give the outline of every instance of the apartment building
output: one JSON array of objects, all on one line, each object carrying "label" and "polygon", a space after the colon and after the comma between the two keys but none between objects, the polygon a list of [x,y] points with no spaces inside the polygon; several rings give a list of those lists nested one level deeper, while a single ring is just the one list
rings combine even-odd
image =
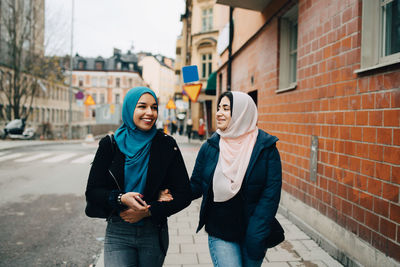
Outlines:
[{"label": "apartment building", "polygon": [[219,31],[223,29],[223,26],[217,18],[215,14],[220,13],[219,9],[230,9],[221,5],[216,5],[215,0],[187,0],[185,14],[182,14],[181,20],[183,24],[181,37],[180,35],[177,40],[175,74],[176,73],[176,90],[178,98],[182,99],[183,81],[181,70],[183,66],[197,65],[199,74],[199,81],[202,85],[202,89],[198,98],[197,102],[190,102],[187,114],[187,118],[191,118],[193,122],[193,130],[197,132],[199,124],[199,119],[202,118],[207,122],[207,128],[210,133],[215,131],[215,121],[213,120],[216,110],[216,105],[215,92],[206,90],[208,80],[213,73],[217,68],[218,61],[217,46]]},{"label": "apartment building", "polygon": [[217,69],[217,94],[227,90],[246,92],[251,95],[258,105],[259,117],[258,127],[279,138],[278,146],[282,160],[283,176],[283,187],[281,201],[284,211],[345,266],[398,266],[400,259],[400,43],[400,1],[340,0],[336,1],[318,0],[280,1],[276,0],[256,1],[217,0],[217,4],[226,5],[230,11],[222,10],[223,14],[214,15],[225,19],[225,25],[231,25],[230,31],[220,33],[221,46],[227,48],[218,55],[222,62]]},{"label": "apartment building", "polygon": [[97,134],[103,133],[107,130],[114,130],[122,123],[121,115],[123,99],[129,89],[138,86],[144,86],[145,84],[141,76],[141,69],[138,65],[138,60],[136,55],[130,51],[123,53],[118,49],[114,49],[113,55],[108,58],[99,57],[95,58],[83,57],[77,54],[74,58],[74,65],[72,75],[72,86],[81,88],[84,92],[85,96],[85,101],[89,96],[95,103],[87,103],[84,107],[84,122],[90,132]]},{"label": "apartment building", "polygon": [[[69,121],[69,87],[63,84],[61,80],[45,80],[47,76],[39,62],[48,62],[44,57],[44,40],[45,0],[14,1],[10,0],[0,1],[0,122],[2,127],[17,116],[27,118],[26,127],[34,127],[38,136],[45,138],[66,138]],[[80,122],[84,110],[73,101],[71,104],[73,137],[78,138],[83,136],[84,130]],[[12,110],[18,105],[20,113],[16,115]],[[79,90],[73,88],[74,94]]]}]

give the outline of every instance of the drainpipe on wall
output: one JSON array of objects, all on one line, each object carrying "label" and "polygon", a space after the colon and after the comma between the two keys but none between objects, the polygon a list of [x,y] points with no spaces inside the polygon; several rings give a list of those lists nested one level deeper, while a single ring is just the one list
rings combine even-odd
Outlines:
[{"label": "drainpipe on wall", "polygon": [[231,6],[230,5],[229,12],[229,37],[228,56],[228,64],[227,69],[228,67],[227,74],[227,90],[230,91],[231,91],[231,85],[232,67],[232,51],[233,33],[233,12],[234,8]]}]

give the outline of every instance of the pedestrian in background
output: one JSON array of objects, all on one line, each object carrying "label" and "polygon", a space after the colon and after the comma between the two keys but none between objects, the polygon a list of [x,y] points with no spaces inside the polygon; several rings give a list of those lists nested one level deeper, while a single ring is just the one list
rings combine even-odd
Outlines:
[{"label": "pedestrian in background", "polygon": [[[101,139],[91,168],[85,193],[87,202],[86,213],[89,217],[107,218],[107,224],[104,247],[104,258],[105,266],[123,266],[162,267],[168,246],[168,238],[167,217],[181,210],[190,204],[190,187],[187,173],[181,153],[173,138],[157,130],[155,125],[158,115],[158,107],[157,98],[153,91],[145,87],[137,87],[130,90],[126,95],[124,99],[122,114],[123,123],[115,133],[115,137],[107,136]],[[160,191],[167,187],[174,196],[170,202],[164,202],[158,201]]]},{"label": "pedestrian in background", "polygon": [[188,141],[190,142],[192,131],[193,124],[192,119],[188,119],[186,123],[186,132],[188,137]]},{"label": "pedestrian in background", "polygon": [[200,141],[201,140],[203,140],[205,135],[205,124],[203,119],[201,117],[199,120],[199,128],[198,133]]},{"label": "pedestrian in background", "polygon": [[[257,267],[261,265],[267,249],[283,241],[283,229],[275,218],[280,199],[282,179],[281,161],[276,145],[278,138],[258,129],[256,125],[258,117],[256,105],[250,96],[241,92],[225,92],[220,96],[216,116],[217,131],[201,146],[190,181],[193,199],[203,196],[200,212],[200,217],[197,232],[204,226],[208,236],[208,243],[211,256],[214,266],[245,267]],[[163,198],[173,197],[169,194],[165,194]]]}]

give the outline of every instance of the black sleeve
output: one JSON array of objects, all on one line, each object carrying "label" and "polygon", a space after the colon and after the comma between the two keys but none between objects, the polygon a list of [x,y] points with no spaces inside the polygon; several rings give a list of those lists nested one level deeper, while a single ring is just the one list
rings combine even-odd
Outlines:
[{"label": "black sleeve", "polygon": [[167,170],[167,181],[164,187],[169,189],[173,197],[173,200],[169,202],[164,202],[154,201],[149,203],[152,216],[151,215],[152,220],[158,223],[163,221],[167,217],[178,212],[191,204],[191,191],[189,183],[189,179],[182,155],[175,141],[173,141],[174,150],[173,157]]},{"label": "black sleeve", "polygon": [[[97,217],[104,218],[110,215],[114,205],[111,204],[116,201],[114,196],[119,194],[116,190],[112,191],[109,186],[108,179],[110,179],[108,172],[108,169],[111,163],[114,154],[111,145],[111,139],[107,136],[100,140],[98,149],[92,164],[89,175],[86,189],[85,193],[87,204],[85,212],[90,217]],[[113,201],[110,201],[111,197]]]}]

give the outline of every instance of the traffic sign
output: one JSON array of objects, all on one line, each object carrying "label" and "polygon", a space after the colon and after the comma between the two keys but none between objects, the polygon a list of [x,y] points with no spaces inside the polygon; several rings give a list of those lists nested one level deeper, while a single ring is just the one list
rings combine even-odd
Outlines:
[{"label": "traffic sign", "polygon": [[184,83],[188,83],[195,82],[199,80],[198,70],[197,65],[190,65],[192,66],[188,66],[182,67],[182,71],[183,79]]},{"label": "traffic sign", "polygon": [[173,100],[171,99],[170,99],[166,106],[166,109],[176,109],[176,106]]},{"label": "traffic sign", "polygon": [[193,84],[183,85],[183,89],[189,98],[194,102],[196,102],[201,90],[202,86],[202,84],[200,83],[198,84]]},{"label": "traffic sign", "polygon": [[96,104],[92,96],[90,95],[88,95],[84,103],[86,105],[94,105]]},{"label": "traffic sign", "polygon": [[79,91],[75,94],[75,98],[78,100],[82,100],[84,97],[84,93],[81,91]]}]

